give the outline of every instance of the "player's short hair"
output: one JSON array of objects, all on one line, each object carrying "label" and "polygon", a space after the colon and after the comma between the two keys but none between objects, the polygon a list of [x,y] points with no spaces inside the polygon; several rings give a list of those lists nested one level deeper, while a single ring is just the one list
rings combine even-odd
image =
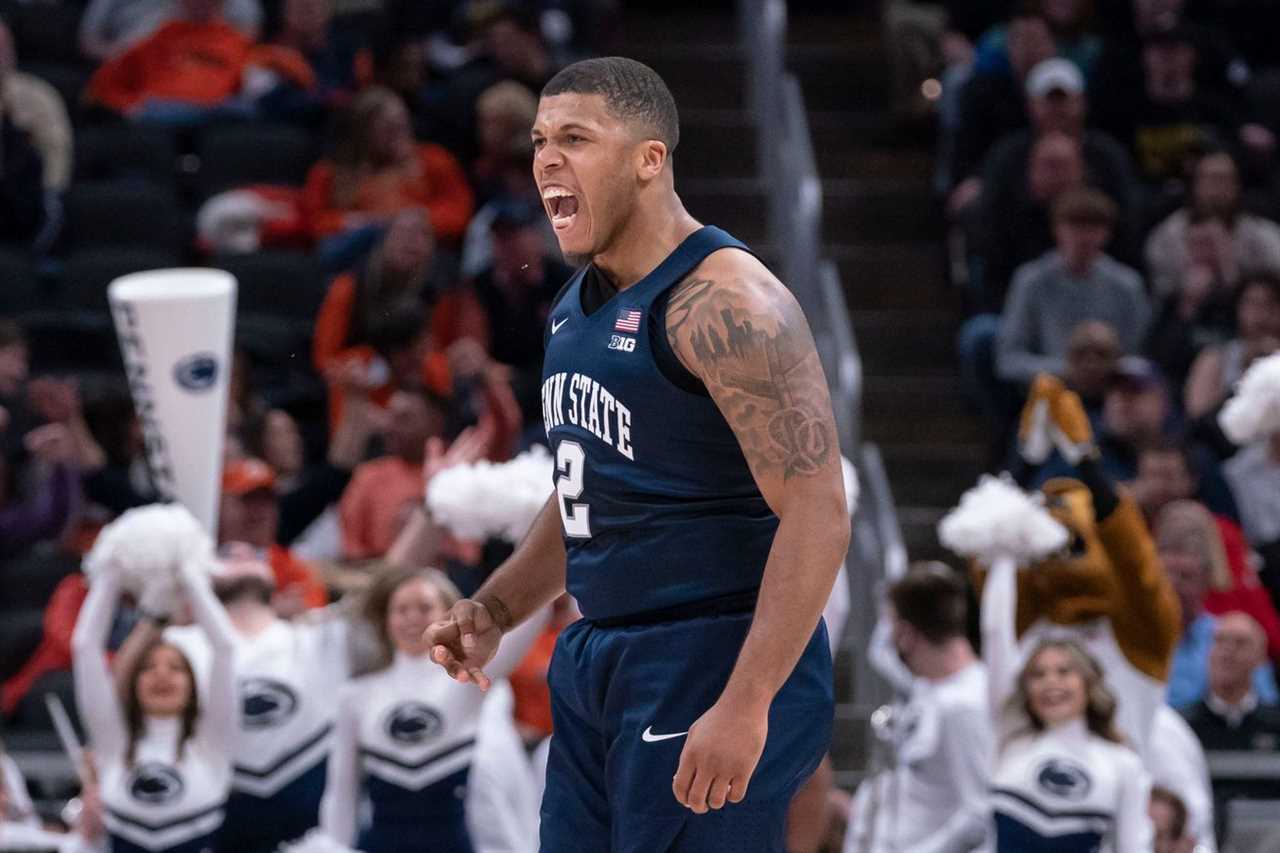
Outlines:
[{"label": "player's short hair", "polygon": [[613,56],[583,60],[569,65],[556,74],[544,87],[541,93],[543,97],[566,94],[600,95],[615,116],[640,128],[647,137],[662,141],[670,153],[676,149],[679,139],[679,118],[674,98],[662,78],[646,64],[625,57]]},{"label": "player's short hair", "polygon": [[16,345],[22,345],[24,346],[28,344],[27,336],[21,326],[15,321],[9,318],[0,318],[0,348]]},{"label": "player's short hair", "polygon": [[944,564],[936,562],[915,563],[903,577],[890,587],[888,595],[897,617],[919,631],[930,643],[939,644],[956,637],[967,637],[969,603],[966,582],[962,576]]}]

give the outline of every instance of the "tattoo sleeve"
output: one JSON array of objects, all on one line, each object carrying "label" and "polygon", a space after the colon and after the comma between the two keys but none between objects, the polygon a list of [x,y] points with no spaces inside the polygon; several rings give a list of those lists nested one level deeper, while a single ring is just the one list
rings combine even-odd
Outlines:
[{"label": "tattoo sleeve", "polygon": [[701,379],[735,433],[756,479],[779,477],[783,480],[817,474],[835,457],[837,439],[828,388],[807,322],[794,298],[777,282],[736,280],[730,283],[694,278],[679,284],[669,300],[666,325],[669,343],[685,365]]}]

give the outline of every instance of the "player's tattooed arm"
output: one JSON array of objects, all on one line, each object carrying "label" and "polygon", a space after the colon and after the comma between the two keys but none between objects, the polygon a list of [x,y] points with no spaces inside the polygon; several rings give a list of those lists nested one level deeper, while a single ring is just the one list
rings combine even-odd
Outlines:
[{"label": "player's tattooed arm", "polygon": [[667,315],[667,338],[684,365],[701,379],[736,434],[755,477],[762,483],[816,475],[838,459],[837,437],[828,388],[808,325],[792,294],[761,267],[755,276],[749,267],[731,276],[712,275],[700,277],[705,268],[676,287],[670,299]]}]

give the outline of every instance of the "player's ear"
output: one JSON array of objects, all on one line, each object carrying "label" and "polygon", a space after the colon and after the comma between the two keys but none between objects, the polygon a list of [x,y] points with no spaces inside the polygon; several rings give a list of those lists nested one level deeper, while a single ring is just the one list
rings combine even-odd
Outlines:
[{"label": "player's ear", "polygon": [[661,140],[644,140],[638,147],[637,154],[637,163],[638,177],[644,181],[652,180],[662,173],[667,161],[668,153],[667,146]]}]

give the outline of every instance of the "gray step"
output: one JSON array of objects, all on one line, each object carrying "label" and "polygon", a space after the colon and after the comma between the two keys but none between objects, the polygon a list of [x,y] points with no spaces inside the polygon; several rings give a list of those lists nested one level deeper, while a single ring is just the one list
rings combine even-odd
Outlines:
[{"label": "gray step", "polygon": [[[959,325],[958,318],[950,312],[935,307],[940,300],[935,299],[930,302],[920,302],[918,306],[889,310],[856,309],[852,311],[854,329],[865,372],[873,375],[932,374],[954,375],[957,362],[955,340]],[[860,301],[867,297],[850,293],[852,275],[842,273],[844,288],[850,302]]]},{"label": "gray step", "polygon": [[830,243],[889,242],[919,241],[937,243],[939,234],[936,210],[928,188],[916,182],[905,182],[891,178],[859,179],[829,179],[823,178],[823,240]]},{"label": "gray step", "polygon": [[864,381],[862,409],[864,422],[864,438],[871,441],[899,445],[936,445],[954,442],[981,444],[987,437],[989,430],[982,419],[970,413],[954,377],[940,376],[894,376],[867,376]]},{"label": "gray step", "polygon": [[951,507],[934,507],[900,506],[897,509],[904,543],[909,559],[913,561],[928,560],[939,560],[958,568],[962,567],[963,560],[945,548],[937,540],[937,524]]},{"label": "gray step", "polygon": [[895,499],[899,504],[941,507],[953,506],[965,490],[974,485],[986,467],[987,448],[985,443],[949,443],[945,445],[930,445],[881,442],[880,446]]},{"label": "gray step", "polygon": [[852,244],[828,244],[825,248],[827,256],[836,263],[849,307],[855,313],[869,309],[875,310],[890,309],[917,310],[926,306],[934,310],[955,301],[955,296],[941,278],[945,265],[945,252],[937,242],[905,242],[869,241]]}]

